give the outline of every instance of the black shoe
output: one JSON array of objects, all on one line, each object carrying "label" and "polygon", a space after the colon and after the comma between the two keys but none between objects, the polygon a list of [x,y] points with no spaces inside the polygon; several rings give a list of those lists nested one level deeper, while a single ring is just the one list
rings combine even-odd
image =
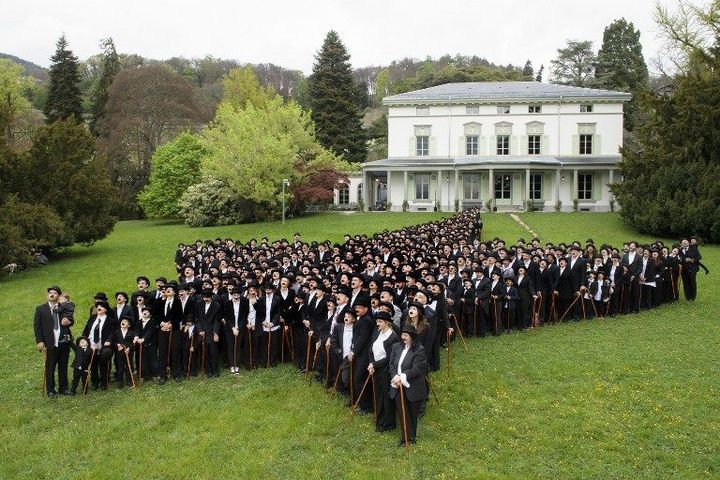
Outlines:
[{"label": "black shoe", "polygon": [[76,396],[77,392],[76,390],[72,390],[70,393],[71,396]]},{"label": "black shoe", "polygon": [[174,381],[177,383],[181,383],[182,379],[181,377],[174,377]]},{"label": "black shoe", "polygon": [[397,446],[400,447],[405,447],[406,445],[406,443],[402,440],[400,441],[399,442]]},{"label": "black shoe", "polygon": [[60,395],[67,396],[72,396],[74,393],[69,390],[66,389],[66,390],[60,392]]},{"label": "black shoe", "polygon": [[47,392],[47,397],[51,399],[53,399],[57,398],[57,396],[56,392],[52,391],[51,392]]},{"label": "black shoe", "polygon": [[369,413],[369,410],[364,409],[360,408],[358,408],[356,412],[358,415],[363,416]]},{"label": "black shoe", "polygon": [[161,377],[158,382],[159,385],[164,385],[166,383],[166,379]]}]

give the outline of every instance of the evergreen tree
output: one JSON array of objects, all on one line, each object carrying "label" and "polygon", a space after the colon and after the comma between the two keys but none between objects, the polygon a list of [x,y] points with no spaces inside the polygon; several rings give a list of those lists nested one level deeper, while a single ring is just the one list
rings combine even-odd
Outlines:
[{"label": "evergreen tree", "polygon": [[102,71],[100,77],[94,87],[92,93],[92,118],[90,126],[91,132],[97,136],[101,134],[98,127],[98,122],[102,116],[108,99],[108,90],[113,80],[121,67],[120,59],[111,37],[100,42],[103,49]]},{"label": "evergreen tree", "polygon": [[312,113],[312,118],[316,125],[317,138],[321,144],[350,161],[359,162],[366,160],[367,149],[365,134],[362,128],[360,109],[358,105],[358,87],[355,83],[349,61],[350,57],[336,32],[331,30],[327,35],[315,62],[308,84],[308,91]]},{"label": "evergreen tree", "polygon": [[570,85],[580,87],[586,87],[590,78],[594,71],[597,58],[592,49],[592,41],[586,41],[568,40],[565,48],[557,49],[558,57],[551,61],[552,69],[552,82],[557,84]]},{"label": "evergreen tree", "polygon": [[64,35],[57,41],[55,54],[51,57],[52,63],[49,73],[50,82],[48,96],[44,111],[47,123],[51,124],[57,120],[63,120],[73,117],[77,123],[82,122],[82,102],[79,84],[80,80],[77,57],[67,47],[67,41]]},{"label": "evergreen tree", "polygon": [[543,78],[544,69],[544,65],[541,65],[541,66],[537,73],[535,77],[535,81],[538,82],[542,82]]},{"label": "evergreen tree", "polygon": [[[603,43],[598,55],[594,86],[611,90],[618,90],[633,93],[634,97],[647,87],[649,80],[648,70],[643,57],[640,41],[640,31],[635,29],[633,25],[622,18],[615,21],[605,28],[603,39]],[[633,130],[636,113],[636,102],[635,98],[625,105],[624,112],[624,123],[626,129]]]},{"label": "evergreen tree", "polygon": [[522,71],[523,76],[528,80],[533,80],[534,76],[534,71],[531,60],[527,60]]}]

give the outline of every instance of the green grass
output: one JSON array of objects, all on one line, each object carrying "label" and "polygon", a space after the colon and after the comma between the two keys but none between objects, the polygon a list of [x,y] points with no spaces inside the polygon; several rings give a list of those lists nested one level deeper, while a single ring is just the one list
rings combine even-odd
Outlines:
[{"label": "green grass", "polygon": [[[693,304],[684,301],[639,315],[547,327],[532,332],[468,341],[469,352],[453,343],[451,376],[444,371],[432,377],[441,405],[432,404],[419,426],[418,445],[407,453],[396,448],[398,433],[376,434],[369,418],[349,416],[340,399],[326,396],[318,385],[309,385],[288,367],[159,387],[147,385],[138,391],[113,391],[51,401],[39,397],[41,357],[34,349],[32,318],[34,306],[44,301],[45,287],[55,282],[72,292],[80,312],[86,312],[95,291],[132,290],[137,273],[173,275],[172,256],[177,242],[228,236],[244,240],[265,235],[272,239],[300,230],[305,240],[341,240],[343,233],[366,233],[440,217],[436,214],[369,214],[348,216],[334,214],[276,223],[194,230],[178,224],[155,222],[121,222],[110,237],[88,249],[74,248],[65,260],[0,281],[0,392],[4,404],[0,414],[0,478],[578,478],[720,478],[720,425],[717,300],[720,291],[713,279],[720,254],[717,246],[702,246],[703,259],[713,272],[712,276],[699,275],[699,297]],[[593,240],[617,244],[628,239],[653,240],[628,230],[616,214],[535,214],[520,216],[545,241]],[[506,214],[485,215],[485,238],[502,237],[510,243],[529,234]]]}]

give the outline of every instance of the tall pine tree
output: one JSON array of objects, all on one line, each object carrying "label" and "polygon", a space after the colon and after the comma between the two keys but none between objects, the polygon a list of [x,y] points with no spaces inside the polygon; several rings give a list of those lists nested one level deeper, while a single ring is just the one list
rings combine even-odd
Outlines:
[{"label": "tall pine tree", "polygon": [[362,128],[360,109],[358,103],[358,87],[354,81],[347,51],[336,32],[331,30],[327,35],[321,49],[317,55],[312,74],[309,79],[308,88],[312,118],[316,125],[316,135],[321,144],[351,162],[361,162],[366,159],[367,151],[365,133]]},{"label": "tall pine tree", "polygon": [[57,41],[55,54],[51,57],[52,63],[49,74],[50,82],[47,101],[44,110],[46,121],[49,125],[57,120],[62,120],[73,117],[77,123],[82,122],[82,100],[79,86],[80,78],[78,66],[78,58],[67,47],[67,41],[64,35]]},{"label": "tall pine tree", "polygon": [[611,90],[617,90],[634,93],[633,99],[624,106],[624,122],[626,130],[633,130],[637,108],[637,102],[635,98],[648,86],[649,80],[648,70],[642,52],[642,47],[640,43],[640,31],[635,29],[633,23],[621,18],[613,22],[605,28],[602,47],[598,53],[594,86]]},{"label": "tall pine tree", "polygon": [[104,110],[108,99],[108,91],[111,84],[116,75],[120,71],[121,65],[119,55],[118,56],[112,37],[101,41],[101,46],[104,50],[102,64],[102,71],[100,76],[92,91],[92,119],[90,125],[91,132],[98,137],[102,133],[99,129],[99,121],[103,115]]}]

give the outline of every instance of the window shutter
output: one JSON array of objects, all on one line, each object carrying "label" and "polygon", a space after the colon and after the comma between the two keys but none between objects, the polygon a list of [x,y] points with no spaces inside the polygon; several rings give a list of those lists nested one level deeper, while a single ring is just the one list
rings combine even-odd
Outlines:
[{"label": "window shutter", "polygon": [[598,155],[602,153],[601,148],[601,136],[599,135],[594,135],[593,138],[592,152],[594,155]]},{"label": "window shutter", "polygon": [[601,187],[602,173],[598,172],[593,172],[591,177],[592,179],[591,186],[592,184],[592,199],[596,201],[601,200]]},{"label": "window shutter", "polygon": [[541,138],[541,152],[544,156],[549,154],[549,136],[545,135],[544,134]]},{"label": "window shutter", "polygon": [[413,135],[409,140],[409,156],[413,157],[417,156],[416,147],[416,139]]},{"label": "window shutter", "polygon": [[435,156],[436,154],[436,143],[437,145],[436,137],[431,136],[430,138],[429,136],[429,155],[431,156]]},{"label": "window shutter", "polygon": [[510,140],[509,151],[510,155],[518,155],[519,153],[518,137],[516,136],[510,136]]},{"label": "window shutter", "polygon": [[572,154],[575,155],[579,155],[579,135],[573,135],[572,138]]},{"label": "window shutter", "polygon": [[529,154],[528,141],[528,137],[529,136],[525,135],[520,136],[519,154],[522,155],[527,155]]},{"label": "window shutter", "polygon": [[486,155],[488,154],[487,145],[487,137],[485,136],[480,136],[479,138],[479,142],[478,151],[479,155]]},{"label": "window shutter", "polygon": [[466,142],[466,138],[465,136],[461,136],[459,137],[458,138],[458,154],[459,156],[463,156],[467,155]]}]

